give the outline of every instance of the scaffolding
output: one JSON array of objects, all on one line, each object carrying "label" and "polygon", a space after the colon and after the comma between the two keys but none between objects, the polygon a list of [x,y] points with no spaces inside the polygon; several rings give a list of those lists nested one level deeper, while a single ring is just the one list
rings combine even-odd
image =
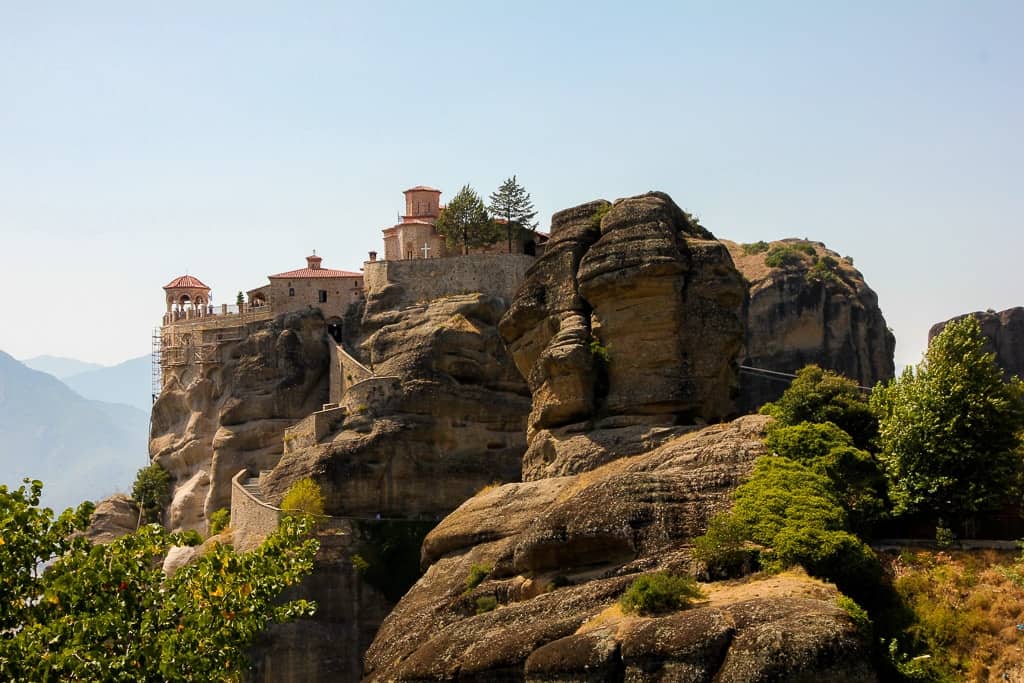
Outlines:
[{"label": "scaffolding", "polygon": [[162,352],[162,348],[161,327],[153,328],[151,344],[151,389],[152,401],[155,403],[162,389],[162,366],[161,362]]}]

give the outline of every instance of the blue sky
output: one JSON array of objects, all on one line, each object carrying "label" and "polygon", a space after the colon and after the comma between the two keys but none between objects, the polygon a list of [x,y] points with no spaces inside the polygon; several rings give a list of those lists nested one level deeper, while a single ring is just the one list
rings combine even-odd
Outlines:
[{"label": "blue sky", "polygon": [[813,3],[514,3],[5,2],[0,5],[0,277],[6,294],[0,348],[20,358],[47,353],[109,364],[148,352],[151,331],[163,309],[161,286],[186,270],[212,286],[215,302],[233,302],[235,291],[263,284],[267,274],[299,267],[314,247],[329,267],[356,269],[402,207],[401,189],[421,183],[443,188],[445,199],[467,181],[485,195],[514,172],[531,192],[545,229],[552,212],[587,200],[663,189],[719,236],[740,241],[808,236],[856,259],[897,336],[897,365],[918,361],[929,325],[964,311],[1020,305],[1024,158],[1024,42],[1019,40],[1024,4],[987,2]]}]

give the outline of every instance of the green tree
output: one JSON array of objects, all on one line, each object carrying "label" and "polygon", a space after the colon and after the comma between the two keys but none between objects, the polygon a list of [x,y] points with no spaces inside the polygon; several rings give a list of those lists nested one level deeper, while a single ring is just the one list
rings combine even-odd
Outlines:
[{"label": "green tree", "polygon": [[886,385],[879,385],[872,394],[871,405],[880,418],[879,446],[896,513],[925,512],[948,518],[967,517],[999,506],[1012,494],[1022,469],[1021,431],[1024,427],[1024,386],[1018,378],[1006,384],[992,354],[984,352],[984,340],[978,320],[971,316],[952,322],[932,341],[921,363]]},{"label": "green tree", "polygon": [[519,185],[515,175],[502,183],[498,190],[491,194],[488,208],[492,215],[502,218],[506,221],[505,225],[508,244],[508,252],[512,253],[512,243],[514,235],[525,229],[532,229],[536,227],[535,217],[537,213],[533,206],[530,195],[523,186]]},{"label": "green tree", "polygon": [[831,422],[850,435],[858,448],[870,448],[877,433],[877,419],[871,409],[864,393],[853,380],[832,371],[825,370],[812,363],[799,370],[796,377],[779,400],[762,407],[760,412],[773,416],[783,425],[795,425],[805,422],[823,423]]},{"label": "green tree", "polygon": [[322,516],[324,512],[324,499],[321,488],[313,479],[307,477],[297,481],[290,486],[283,497],[280,506],[283,511],[294,514],[314,516]]},{"label": "green tree", "polygon": [[73,680],[132,681],[239,681],[248,665],[245,653],[266,625],[313,613],[313,605],[305,601],[281,602],[281,592],[310,571],[317,546],[303,520],[288,519],[259,549],[241,555],[219,544],[169,578],[163,574],[160,561],[171,546],[198,543],[197,534],[171,534],[155,523],[106,545],[93,545],[76,531],[84,530],[92,507],[86,504],[55,519],[51,510],[38,506],[42,484],[33,481],[30,489],[0,487],[0,512],[4,521],[0,551],[3,584],[0,629],[0,679],[16,681]]},{"label": "green tree", "polygon": [[158,522],[162,511],[170,501],[171,491],[171,478],[169,473],[156,462],[137,471],[136,479],[133,485],[132,496],[139,507],[142,522]]},{"label": "green tree", "polygon": [[468,254],[471,248],[493,243],[498,239],[498,233],[494,223],[491,219],[482,200],[476,192],[467,183],[459,191],[440,213],[435,225],[437,232],[444,236],[449,247],[460,245],[464,254]]}]

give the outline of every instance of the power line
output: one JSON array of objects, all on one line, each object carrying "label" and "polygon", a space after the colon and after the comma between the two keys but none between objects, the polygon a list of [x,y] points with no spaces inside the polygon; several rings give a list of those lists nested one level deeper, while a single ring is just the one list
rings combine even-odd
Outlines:
[{"label": "power line", "polygon": [[[777,381],[783,381],[789,383],[798,376],[795,374],[776,371],[744,365],[739,366],[741,372],[746,371],[747,374],[760,375],[765,379]],[[857,385],[858,389],[869,393],[873,390],[869,387]]]}]

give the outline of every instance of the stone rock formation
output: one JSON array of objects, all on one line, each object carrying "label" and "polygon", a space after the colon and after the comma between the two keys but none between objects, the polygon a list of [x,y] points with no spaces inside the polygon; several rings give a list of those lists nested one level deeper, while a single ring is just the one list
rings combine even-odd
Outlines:
[{"label": "stone rock formation", "polygon": [[[749,293],[746,314],[746,338],[739,356],[742,365],[792,374],[809,363],[841,373],[868,387],[893,377],[895,340],[879,308],[877,296],[850,261],[827,249],[822,243],[787,238],[777,242],[742,245],[725,241],[735,264],[748,283]],[[744,373],[740,376],[738,406],[741,412],[753,412],[766,402],[776,400],[787,387],[786,381]]]},{"label": "stone rock formation", "polygon": [[109,543],[120,537],[134,532],[138,527],[140,519],[140,512],[138,507],[130,497],[124,494],[115,494],[98,502],[85,531],[85,536],[95,543]]},{"label": "stone rock formation", "polygon": [[[674,438],[646,454],[618,459],[584,473],[503,485],[474,496],[436,527],[423,544],[423,562],[430,567],[383,623],[365,657],[366,681],[489,680],[562,681],[682,680],[876,680],[867,662],[869,647],[845,612],[836,606],[836,589],[794,573],[743,583],[705,585],[706,597],[689,609],[651,617],[624,615],[616,600],[638,575],[658,570],[685,572],[690,567],[688,540],[703,531],[711,514],[728,506],[729,494],[765,450],[761,439],[768,417],[749,416]],[[467,578],[474,567],[490,569],[484,581],[467,589]],[[491,612],[479,608],[480,598],[498,603]]]},{"label": "stone rock formation", "polygon": [[[497,332],[497,323],[506,306],[501,299],[479,293],[444,297],[397,311],[388,311],[365,317],[355,335],[366,359],[372,359],[380,392],[367,394],[365,404],[348,397],[353,410],[339,430],[320,444],[286,453],[277,466],[261,480],[264,495],[271,501],[279,500],[294,480],[312,476],[322,487],[328,512],[338,515],[441,518],[490,481],[518,481],[522,454],[525,449],[525,419],[530,405],[528,389],[519,376]],[[357,394],[366,383],[349,391]]]},{"label": "stone rock formation", "polygon": [[1004,375],[1008,379],[1013,376],[1024,378],[1024,307],[1014,307],[1000,312],[988,311],[965,314],[934,325],[930,328],[928,336],[929,342],[942,331],[948,323],[972,315],[978,319],[983,333],[987,340],[985,350],[996,355],[996,361],[1004,371]]},{"label": "stone rock formation", "polygon": [[242,340],[224,341],[218,351],[225,363],[193,363],[173,368],[151,412],[150,457],[173,476],[173,496],[165,521],[172,530],[194,529],[205,532],[207,515],[230,504],[230,480],[241,468],[268,469],[277,464],[283,450],[282,438],[285,428],[321,407],[328,397],[328,355],[324,319],[318,310],[285,314]]},{"label": "stone rock formation", "polygon": [[528,425],[529,448],[523,463],[524,480],[581,472],[627,452],[641,452],[686,427],[718,420],[735,412],[736,354],[742,342],[744,285],[725,247],[662,193],[654,192],[609,203],[601,199],[554,214],[546,252],[531,268],[499,327],[520,372],[526,377],[533,399]]}]

